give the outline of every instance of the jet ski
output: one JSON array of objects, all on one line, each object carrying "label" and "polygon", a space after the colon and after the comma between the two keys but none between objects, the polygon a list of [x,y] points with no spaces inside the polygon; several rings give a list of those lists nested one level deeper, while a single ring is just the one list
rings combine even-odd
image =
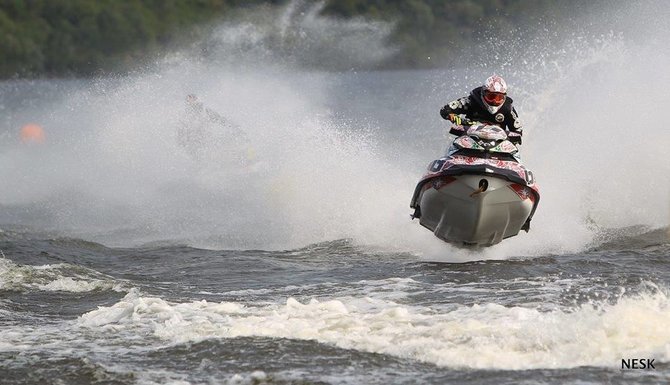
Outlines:
[{"label": "jet ski", "polygon": [[505,130],[498,126],[474,122],[470,125],[453,127],[450,132],[458,136],[453,142],[446,156],[431,162],[426,173],[417,184],[410,205],[414,210],[413,218],[419,219],[419,223],[430,230],[440,239],[461,246],[490,246],[499,243],[504,239],[515,236],[522,230],[529,232],[531,220],[538,206],[540,195],[533,173],[521,163],[518,147],[511,142]]}]

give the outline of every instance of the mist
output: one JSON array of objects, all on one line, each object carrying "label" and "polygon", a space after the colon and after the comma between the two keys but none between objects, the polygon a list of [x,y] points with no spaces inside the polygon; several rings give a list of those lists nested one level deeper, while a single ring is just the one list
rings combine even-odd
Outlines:
[{"label": "mist", "polygon": [[[471,59],[468,66],[427,71],[331,72],[311,69],[310,63],[333,62],[339,69],[383,61],[397,49],[386,42],[393,25],[361,20],[346,21],[321,16],[317,7],[295,2],[281,8],[263,8],[217,27],[208,38],[141,71],[122,77],[70,81],[8,82],[3,85],[4,132],[0,168],[1,223],[24,226],[118,246],[152,243],[184,243],[195,247],[249,249],[293,249],[315,243],[345,238],[363,246],[418,254],[426,258],[453,261],[573,252],[592,246],[604,230],[666,227],[670,210],[670,165],[662,160],[670,138],[655,114],[670,83],[670,75],[659,70],[668,64],[670,53],[658,45],[670,35],[667,27],[646,24],[649,14],[666,12],[661,3],[635,4],[605,15],[586,14],[573,25],[549,25],[531,35],[488,38],[493,60]],[[425,165],[446,148],[446,123],[437,115],[441,106],[477,87],[492,71],[503,75],[511,86],[510,93],[525,123],[523,153],[525,164],[537,174],[542,196],[531,230],[488,250],[463,251],[444,244],[410,218],[409,199]],[[239,125],[249,138],[248,147],[254,155],[250,166],[237,163],[229,151],[222,151],[227,138],[214,135],[199,159],[194,159],[177,144],[176,130],[184,116],[186,94],[195,93],[206,106]],[[46,131],[46,143],[21,144],[14,133],[28,122],[39,122]]]}]

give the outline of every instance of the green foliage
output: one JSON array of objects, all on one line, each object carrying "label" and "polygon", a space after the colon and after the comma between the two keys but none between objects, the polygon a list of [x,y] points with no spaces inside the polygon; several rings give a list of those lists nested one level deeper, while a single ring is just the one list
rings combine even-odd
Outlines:
[{"label": "green foliage", "polygon": [[223,16],[230,5],[236,1],[212,0],[39,0],[0,0],[0,77],[19,76],[40,74],[53,75],[73,74],[84,75],[127,67],[131,63],[174,41],[178,31]]}]

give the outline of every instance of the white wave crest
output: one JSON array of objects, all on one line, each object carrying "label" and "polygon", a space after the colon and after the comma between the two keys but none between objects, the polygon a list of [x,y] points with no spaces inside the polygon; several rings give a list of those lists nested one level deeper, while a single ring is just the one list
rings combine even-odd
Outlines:
[{"label": "white wave crest", "polygon": [[202,301],[187,303],[170,303],[159,298],[143,297],[136,291],[132,291],[120,302],[110,307],[103,307],[85,314],[80,319],[80,325],[91,328],[148,329],[156,336],[171,343],[183,343],[213,338],[228,338],[252,336],[312,340],[346,349],[385,354],[454,368],[505,369],[567,368],[583,366],[616,367],[622,358],[649,357],[666,363],[670,358],[670,302],[667,295],[659,292],[620,299],[616,304],[587,304],[575,309],[556,310],[545,312],[533,308],[507,307],[492,303],[470,306],[461,306],[452,311],[441,311],[432,308],[407,306],[388,301],[380,309],[378,301],[369,307],[365,299],[334,299],[321,301],[314,299],[305,304],[289,297],[285,303],[254,307],[231,302],[213,303]]},{"label": "white wave crest", "polygon": [[0,258],[0,290],[23,291],[30,291],[34,290],[45,291],[83,292],[111,290],[119,292],[125,291],[123,285],[112,278],[91,270],[63,263],[35,266],[17,264],[7,258]]}]

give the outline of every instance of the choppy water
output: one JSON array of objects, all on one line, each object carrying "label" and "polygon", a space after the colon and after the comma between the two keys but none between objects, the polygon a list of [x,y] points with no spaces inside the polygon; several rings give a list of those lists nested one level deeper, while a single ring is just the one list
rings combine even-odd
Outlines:
[{"label": "choppy water", "polygon": [[[409,218],[409,198],[426,164],[446,148],[445,125],[437,113],[443,104],[469,91],[493,70],[481,62],[460,70],[325,73],[301,70],[292,63],[276,65],[265,56],[246,65],[174,57],[140,73],[114,79],[19,81],[0,82],[0,251],[0,383],[5,384],[359,384],[415,383],[502,384],[670,383],[670,177],[670,164],[664,161],[670,141],[670,131],[657,123],[655,100],[664,100],[670,76],[657,70],[670,59],[657,43],[670,32],[644,23],[647,35],[659,38],[640,41],[626,22],[617,24],[624,34],[581,31],[511,41],[515,55],[496,57],[526,124],[523,158],[538,178],[543,197],[530,230],[489,249],[465,250],[446,245]],[[247,135],[252,164],[239,164],[225,137],[214,134],[196,159],[177,144],[175,132],[184,113],[184,95],[195,91],[206,105],[239,125]],[[20,143],[17,130],[26,123],[39,123],[47,133],[45,143]],[[622,370],[621,359],[654,359],[654,369]],[[219,38],[238,32],[247,37],[250,25],[219,28]],[[637,107],[636,130],[615,111],[627,111]],[[327,22],[323,26],[359,31],[361,27]],[[654,6],[627,15],[627,20],[637,20]],[[316,31],[319,19],[311,13],[307,20]],[[230,49],[223,40],[222,58]]]},{"label": "choppy water", "polygon": [[[239,384],[450,383],[477,384],[526,383],[665,383],[670,381],[670,351],[669,243],[666,232],[657,231],[607,244],[580,253],[455,264],[424,262],[409,253],[381,252],[355,246],[349,241],[332,241],[288,251],[207,250],[178,246],[114,249],[74,239],[38,237],[30,233],[6,231],[0,245],[9,258],[0,260],[0,358],[2,383],[224,383]],[[655,370],[621,371],[622,358],[655,358]]]}]

